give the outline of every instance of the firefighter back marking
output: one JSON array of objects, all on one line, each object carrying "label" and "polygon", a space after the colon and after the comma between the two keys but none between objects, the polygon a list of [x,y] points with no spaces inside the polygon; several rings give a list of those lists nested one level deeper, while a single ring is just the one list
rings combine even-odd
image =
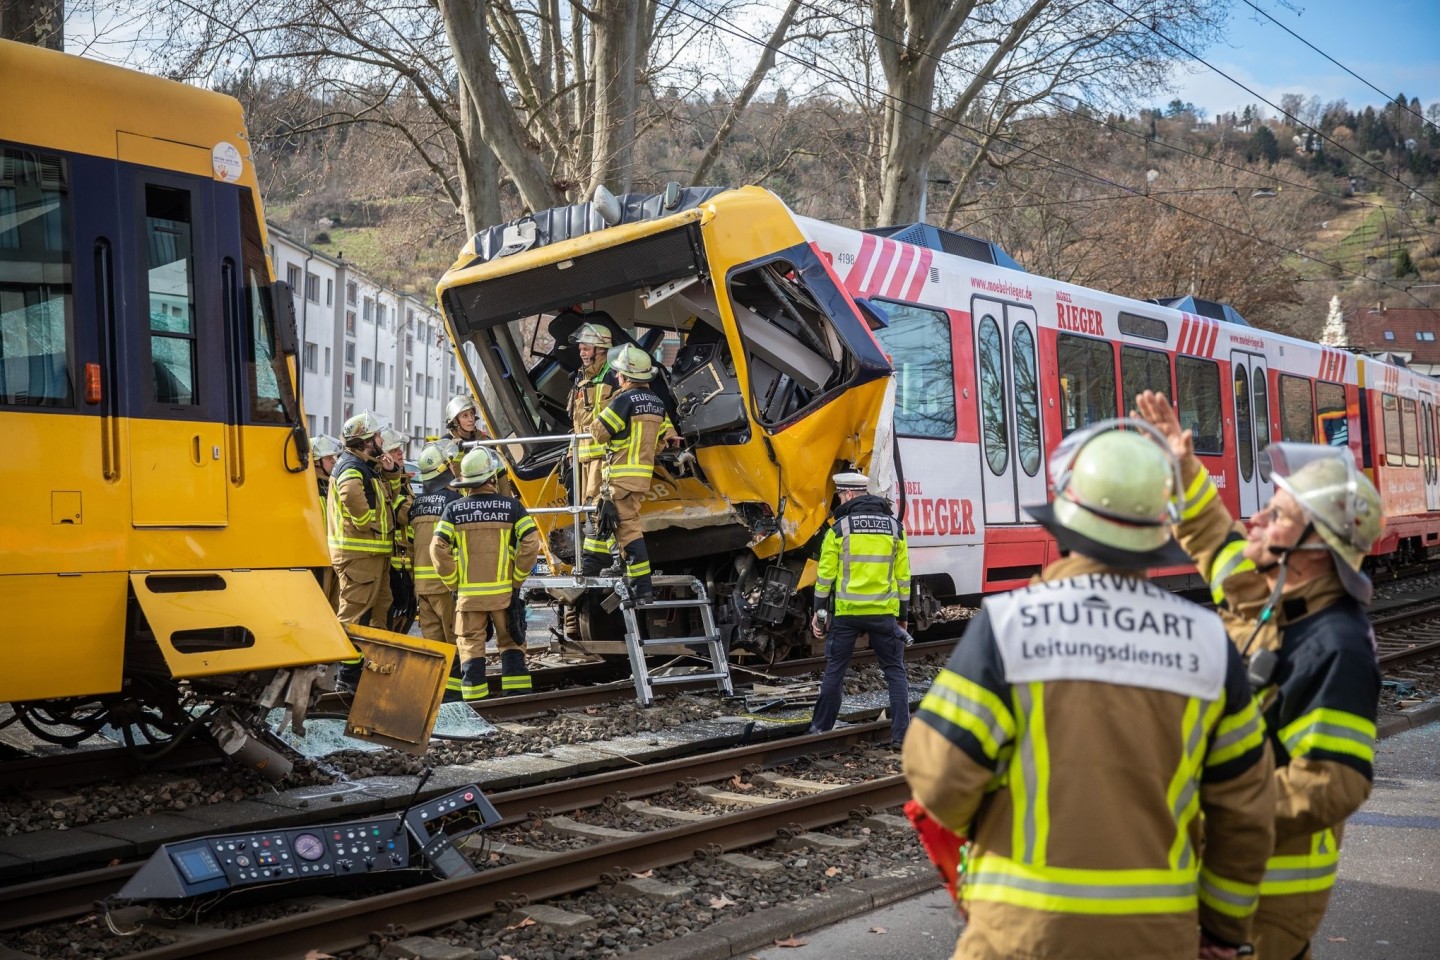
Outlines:
[{"label": "firefighter back marking", "polygon": [[1093,574],[1037,584],[985,601],[1008,682],[1084,680],[1150,688],[1210,700],[1217,699],[1226,675],[1229,641],[1218,616],[1141,579],[1105,574]]}]

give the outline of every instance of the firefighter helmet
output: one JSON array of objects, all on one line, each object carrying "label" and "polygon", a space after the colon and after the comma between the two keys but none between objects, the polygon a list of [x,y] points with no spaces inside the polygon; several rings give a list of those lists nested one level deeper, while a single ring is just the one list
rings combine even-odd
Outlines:
[{"label": "firefighter helmet", "polygon": [[487,447],[476,447],[465,454],[461,464],[461,477],[449,484],[453,487],[466,487],[483,485],[492,481],[501,469],[501,463],[498,456]]},{"label": "firefighter helmet", "polygon": [[607,350],[612,346],[612,335],[609,329],[600,323],[587,322],[580,326],[571,339],[577,344],[587,344],[603,348]]},{"label": "firefighter helmet", "polygon": [[342,436],[345,440],[360,439],[368,439],[381,431],[382,423],[375,414],[367,410],[360,413],[346,420],[342,429]]},{"label": "firefighter helmet", "polygon": [[464,395],[457,395],[448,402],[445,411],[445,422],[447,426],[453,426],[456,420],[461,413],[466,411],[477,412],[477,408],[473,399]]},{"label": "firefighter helmet", "polygon": [[408,442],[408,438],[405,434],[390,426],[385,426],[380,430],[381,446],[382,452],[388,453],[394,450],[403,448]]},{"label": "firefighter helmet", "polygon": [[339,441],[327,435],[321,435],[311,439],[311,456],[315,461],[328,457],[335,457],[344,452],[344,448]]},{"label": "firefighter helmet", "polygon": [[1356,465],[1352,452],[1346,447],[1280,442],[1269,445],[1261,456],[1267,456],[1275,485],[1291,495],[1336,560],[1337,572],[1348,593],[1362,602],[1368,602],[1372,591],[1370,580],[1359,568],[1382,532],[1384,521],[1382,500],[1376,488]]},{"label": "firefighter helmet", "polygon": [[619,375],[633,381],[646,382],[654,377],[654,365],[651,356],[638,346],[628,344],[610,351],[610,366]]},{"label": "firefighter helmet", "polygon": [[1115,567],[1134,569],[1186,564],[1189,559],[1172,538],[1170,525],[1178,520],[1179,508],[1173,499],[1182,488],[1178,464],[1163,436],[1147,423],[1132,419],[1111,419],[1071,434],[1057,448],[1050,458],[1053,504],[1027,507],[1026,511],[1054,535],[1062,547]]},{"label": "firefighter helmet", "polygon": [[459,459],[460,445],[448,437],[428,443],[421,452],[417,461],[421,481],[429,481],[445,472],[451,463]]}]

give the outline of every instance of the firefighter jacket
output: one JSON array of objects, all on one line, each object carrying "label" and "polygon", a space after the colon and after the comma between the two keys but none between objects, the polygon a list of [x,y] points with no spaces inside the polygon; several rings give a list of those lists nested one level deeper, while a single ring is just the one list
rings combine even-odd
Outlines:
[{"label": "firefighter jacket", "polygon": [[436,572],[444,584],[458,593],[457,611],[490,611],[506,609],[511,604],[513,594],[533,568],[539,555],[540,543],[535,522],[518,500],[489,490],[458,498],[445,506],[435,527],[431,547],[431,554]]},{"label": "firefighter jacket", "polygon": [[833,613],[837,616],[893,615],[907,621],[911,589],[908,550],[902,525],[892,514],[888,502],[878,496],[864,495],[842,504],[834,512],[831,524],[822,540],[815,587],[817,610],[833,599]]},{"label": "firefighter jacket", "polygon": [[326,512],[328,541],[333,562],[360,557],[380,555],[390,556],[394,547],[394,524],[396,504],[390,499],[389,488],[379,475],[374,460],[347,450],[337,460],[331,479]]},{"label": "firefighter jacket", "polygon": [[379,475],[387,491],[387,498],[392,505],[393,548],[391,566],[402,569],[411,566],[412,548],[412,533],[410,527],[410,514],[413,498],[408,476],[402,467],[394,471],[379,469]]},{"label": "firefighter jacket", "polygon": [[1053,564],[1030,587],[988,599],[924,699],[905,743],[903,767],[917,799],[938,822],[974,842],[961,893],[970,915],[956,958],[1072,957],[1193,960],[1197,947],[1197,922],[1213,936],[1236,945],[1247,939],[1273,831],[1273,765],[1241,662],[1216,615],[1139,577],[1076,555]]},{"label": "firefighter jacket", "polygon": [[[572,420],[574,433],[589,433],[596,417],[605,407],[618,386],[615,375],[610,371],[607,359],[603,353],[598,355],[595,361],[575,375],[569,403],[569,410]],[[592,438],[590,442],[580,440],[579,461],[584,462],[601,459],[605,454],[605,444]]]},{"label": "firefighter jacket", "polygon": [[[1191,457],[1181,466],[1187,500],[1176,536],[1209,584],[1225,626],[1237,648],[1274,651],[1279,658],[1269,682],[1258,692],[1277,763],[1276,847],[1261,888],[1264,915],[1282,915],[1284,924],[1302,938],[1309,938],[1322,919],[1338,866],[1341,829],[1345,820],[1367,800],[1372,784],[1380,678],[1370,625],[1363,606],[1351,599],[1335,574],[1286,587],[1274,609],[1266,612],[1272,588],[1242,553],[1247,538],[1244,525],[1233,521],[1203,466]],[[1271,905],[1270,897],[1294,898],[1283,905]]]},{"label": "firefighter jacket", "polygon": [[435,567],[432,555],[432,547],[434,532],[446,506],[453,501],[460,499],[460,494],[448,485],[452,476],[446,471],[426,482],[424,492],[415,498],[411,505],[409,515],[413,536],[415,592],[419,595],[441,595],[453,592],[441,579]]},{"label": "firefighter jacket", "polygon": [[661,398],[645,386],[633,386],[615,394],[591,424],[590,431],[597,443],[604,445],[606,461],[604,475],[613,493],[648,491],[652,479],[656,452],[671,438],[678,437]]}]

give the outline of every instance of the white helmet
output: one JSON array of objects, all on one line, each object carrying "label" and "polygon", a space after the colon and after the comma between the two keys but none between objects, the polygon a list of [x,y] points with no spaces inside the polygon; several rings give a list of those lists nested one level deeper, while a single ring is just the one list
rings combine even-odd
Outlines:
[{"label": "white helmet", "polygon": [[1130,569],[1185,565],[1191,561],[1171,536],[1171,525],[1179,520],[1180,510],[1173,499],[1182,488],[1178,463],[1163,436],[1143,420],[1110,419],[1071,434],[1058,446],[1050,458],[1053,504],[1026,507],[1026,512],[1049,531],[1064,548],[1115,567]]},{"label": "white helmet", "polygon": [[380,432],[383,426],[382,422],[375,414],[367,410],[356,415],[345,421],[342,430],[342,436],[345,440],[360,439],[367,439]]},{"label": "white helmet", "polygon": [[453,426],[457,418],[462,412],[469,411],[478,413],[475,401],[468,396],[460,395],[454,397],[447,403],[445,411],[445,423],[449,426]]},{"label": "white helmet", "polygon": [[1384,524],[1383,505],[1380,495],[1372,483],[1359,469],[1348,447],[1278,442],[1268,446],[1261,454],[1268,459],[1275,485],[1293,497],[1335,559],[1337,572],[1348,593],[1363,603],[1369,603],[1372,591],[1371,581],[1359,569],[1382,532]]},{"label": "white helmet", "polygon": [[311,440],[311,456],[315,461],[328,457],[335,457],[344,452],[343,445],[337,440],[327,435],[319,435]]},{"label": "white helmet", "polygon": [[446,472],[450,464],[458,460],[460,455],[460,446],[453,439],[443,438],[427,444],[421,452],[417,461],[421,481],[428,481]]},{"label": "white helmet", "polygon": [[617,374],[625,377],[629,380],[643,382],[651,380],[654,375],[654,365],[651,356],[638,346],[628,344],[616,348],[610,352],[610,366]]},{"label": "white helmet", "polygon": [[572,337],[573,342],[580,344],[587,344],[602,347],[608,350],[612,344],[612,335],[609,329],[601,324],[592,322],[588,322],[581,325]]},{"label": "white helmet", "polygon": [[407,444],[409,439],[405,434],[390,426],[386,426],[380,430],[381,444],[382,451],[387,453],[402,448]]}]

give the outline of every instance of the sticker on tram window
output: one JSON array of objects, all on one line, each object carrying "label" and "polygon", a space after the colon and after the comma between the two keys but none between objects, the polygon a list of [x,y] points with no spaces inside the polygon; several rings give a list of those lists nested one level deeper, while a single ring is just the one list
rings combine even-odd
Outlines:
[{"label": "sticker on tram window", "polygon": [[215,177],[223,182],[234,182],[239,180],[243,171],[243,159],[237,147],[226,141],[221,141],[212,148],[212,167]]}]

